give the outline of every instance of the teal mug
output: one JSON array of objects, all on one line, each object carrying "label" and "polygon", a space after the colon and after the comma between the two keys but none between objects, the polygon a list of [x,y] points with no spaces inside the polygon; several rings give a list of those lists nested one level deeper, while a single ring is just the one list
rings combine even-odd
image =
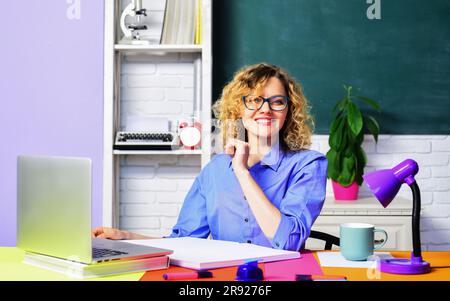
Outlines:
[{"label": "teal mug", "polygon": [[[345,259],[353,261],[365,261],[369,256],[373,255],[373,251],[382,248],[388,240],[388,233],[384,230],[375,228],[374,225],[362,223],[348,223],[340,225],[340,249],[341,253]],[[379,232],[384,234],[385,237],[379,242],[374,242],[374,233]]]}]

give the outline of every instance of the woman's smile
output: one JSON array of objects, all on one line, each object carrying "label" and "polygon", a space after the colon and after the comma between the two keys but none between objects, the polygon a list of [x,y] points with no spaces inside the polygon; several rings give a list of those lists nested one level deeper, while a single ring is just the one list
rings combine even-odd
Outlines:
[{"label": "woman's smile", "polygon": [[258,117],[254,119],[257,123],[258,125],[267,126],[272,126],[272,124],[276,122],[276,119],[274,119],[270,117]]}]

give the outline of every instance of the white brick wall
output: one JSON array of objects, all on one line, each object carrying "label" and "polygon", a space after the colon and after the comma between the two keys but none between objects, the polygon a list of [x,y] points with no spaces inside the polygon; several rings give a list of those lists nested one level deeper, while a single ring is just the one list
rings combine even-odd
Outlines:
[{"label": "white brick wall", "polygon": [[[183,200],[200,169],[201,164],[199,155],[185,155],[179,156],[150,155],[146,156],[125,156],[121,157],[120,186],[120,228],[152,236],[161,236],[168,235],[176,221]],[[184,53],[170,53],[153,55],[142,53],[130,53],[123,56],[121,71],[121,83],[120,130],[134,130],[127,126],[127,116],[131,115],[145,117],[168,117],[172,131],[176,125],[176,120],[194,114],[194,67],[193,62],[198,54]],[[150,29],[140,33],[146,38],[159,38],[161,34],[162,24],[165,5],[166,0],[143,0],[143,6],[149,10],[148,16],[144,22]],[[130,0],[122,0],[122,7],[128,4]]]},{"label": "white brick wall", "polygon": [[168,155],[148,155],[140,156],[125,156],[121,163],[121,169],[120,176],[121,180],[120,197],[120,228],[144,234],[155,236],[164,236],[170,234],[171,229],[176,222],[182,203],[197,174],[200,172],[200,156],[196,155],[184,155],[180,156]]},{"label": "white brick wall", "polygon": [[[368,157],[366,172],[392,167],[407,158],[411,158],[417,161],[419,165],[419,170],[416,179],[421,191],[422,206],[421,219],[421,240],[425,250],[450,251],[450,136],[434,135],[381,135],[376,145],[371,136],[366,136],[363,145]],[[325,153],[329,150],[328,141],[328,135],[314,135],[312,148]],[[412,200],[411,190],[404,184],[398,194],[403,197]],[[372,195],[364,183],[360,188],[360,197],[366,197]],[[329,181],[327,187],[327,194],[332,196],[332,189]]]},{"label": "white brick wall", "polygon": [[194,113],[194,104],[193,100],[194,96],[194,67],[193,62],[197,54],[180,54],[169,53],[171,54],[159,55],[140,54],[136,55],[125,55],[122,65],[121,94],[121,130],[134,130],[127,127],[127,116],[156,117],[168,117],[173,130],[176,125],[176,121],[182,117],[186,117]]},{"label": "white brick wall", "polygon": [[[183,200],[200,169],[201,164],[199,155],[166,156],[162,155],[149,155],[147,156],[122,156],[121,160],[120,183],[120,228],[152,236],[159,236],[168,235],[176,220]],[[177,119],[193,114],[194,78],[194,67],[193,62],[198,54],[184,53],[170,53],[158,55],[153,55],[141,53],[130,53],[123,56],[121,71],[121,89],[120,126],[121,130],[134,130],[127,127],[127,116],[133,115],[144,117],[167,117],[171,123],[171,128],[173,131]],[[143,0],[143,7],[148,8],[148,16],[144,22],[150,30],[140,32],[143,37],[151,39],[160,39],[166,0]],[[121,0],[122,10],[131,0]]]}]

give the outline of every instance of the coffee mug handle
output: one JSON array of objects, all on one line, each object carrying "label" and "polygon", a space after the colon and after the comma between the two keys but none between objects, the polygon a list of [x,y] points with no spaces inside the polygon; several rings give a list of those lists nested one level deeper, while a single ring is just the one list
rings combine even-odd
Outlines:
[{"label": "coffee mug handle", "polygon": [[375,244],[374,249],[375,250],[377,250],[381,248],[386,244],[388,237],[388,235],[386,231],[382,229],[375,228],[374,231],[374,233],[379,232],[384,234],[385,236],[384,240],[381,242],[377,244]]}]

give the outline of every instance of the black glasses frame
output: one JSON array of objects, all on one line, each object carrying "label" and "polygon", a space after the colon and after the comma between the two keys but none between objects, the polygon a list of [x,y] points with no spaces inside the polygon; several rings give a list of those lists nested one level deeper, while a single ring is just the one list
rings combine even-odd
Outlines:
[{"label": "black glasses frame", "polygon": [[[287,108],[289,102],[289,98],[288,96],[280,95],[275,95],[268,98],[263,97],[261,96],[257,96],[257,97],[262,99],[263,100],[259,108],[257,108],[253,109],[248,107],[247,102],[247,97],[251,96],[249,95],[245,96],[242,96],[242,99],[246,108],[249,110],[257,110],[261,109],[265,102],[266,103],[267,102],[269,106],[270,109],[274,111],[282,111]],[[284,98],[286,101],[286,105],[281,109],[276,110],[272,108],[271,103],[270,101],[275,98]]]}]

